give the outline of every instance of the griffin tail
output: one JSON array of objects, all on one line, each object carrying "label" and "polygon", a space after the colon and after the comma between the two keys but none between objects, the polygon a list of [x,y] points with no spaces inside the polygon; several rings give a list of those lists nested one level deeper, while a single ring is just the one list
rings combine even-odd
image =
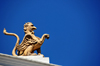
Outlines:
[{"label": "griffin tail", "polygon": [[20,40],[18,35],[14,33],[10,33],[6,32],[6,29],[4,28],[3,32],[6,36],[7,35],[15,36],[17,39],[15,47],[13,48],[12,55],[14,56],[18,56],[16,53],[16,48],[19,44],[19,42]]}]

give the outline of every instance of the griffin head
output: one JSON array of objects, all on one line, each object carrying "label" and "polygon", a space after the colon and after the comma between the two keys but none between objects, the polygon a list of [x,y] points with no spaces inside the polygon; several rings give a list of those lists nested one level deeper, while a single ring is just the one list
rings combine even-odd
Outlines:
[{"label": "griffin head", "polygon": [[36,29],[38,29],[30,22],[28,22],[24,24],[24,32],[27,33],[35,33],[33,31]]}]

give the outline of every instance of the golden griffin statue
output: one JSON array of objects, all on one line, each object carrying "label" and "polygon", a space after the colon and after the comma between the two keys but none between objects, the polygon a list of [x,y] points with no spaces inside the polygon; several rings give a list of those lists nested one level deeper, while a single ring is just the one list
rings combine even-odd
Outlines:
[{"label": "golden griffin statue", "polygon": [[[49,39],[49,34],[44,34],[41,38],[37,37],[34,35],[34,30],[37,28],[30,22],[28,22],[24,24],[24,29],[25,35],[22,42],[21,43],[20,45],[19,42],[20,40],[18,35],[14,33],[10,33],[6,32],[6,31],[5,27],[3,32],[5,35],[9,35],[14,36],[18,39],[17,40],[15,47],[13,48],[12,55],[15,56],[30,56],[37,55],[37,54],[33,52],[36,50],[37,50],[38,55],[42,55],[41,52],[41,48],[40,50],[42,43],[43,45],[43,43],[45,39],[45,38]],[[17,53],[16,55],[16,50],[18,50]]]}]

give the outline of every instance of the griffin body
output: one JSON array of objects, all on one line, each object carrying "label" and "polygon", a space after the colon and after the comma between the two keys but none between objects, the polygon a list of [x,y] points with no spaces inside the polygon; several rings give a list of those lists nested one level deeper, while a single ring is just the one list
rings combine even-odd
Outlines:
[{"label": "griffin body", "polygon": [[[35,36],[33,31],[37,28],[30,22],[28,22],[24,24],[24,29],[25,35],[22,42],[19,44],[19,42],[20,40],[18,35],[14,33],[10,33],[6,32],[6,31],[5,27],[3,33],[7,35],[15,36],[17,39],[17,41],[15,47],[13,48],[12,55],[15,56],[26,56],[37,55],[37,54],[33,52],[36,50],[37,50],[38,55],[41,55],[41,48],[40,50],[42,43],[43,45],[43,43],[45,39],[45,38],[49,39],[49,34],[45,34],[40,38]],[[17,54],[16,55],[16,50],[18,50]]]}]

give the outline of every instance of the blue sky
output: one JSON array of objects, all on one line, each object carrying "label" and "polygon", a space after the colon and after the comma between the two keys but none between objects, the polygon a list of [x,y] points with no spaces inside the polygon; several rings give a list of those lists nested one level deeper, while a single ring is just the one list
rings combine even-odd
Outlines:
[{"label": "blue sky", "polygon": [[99,0],[0,0],[0,34],[1,38],[0,43],[0,53],[8,54],[10,55],[12,54],[12,50],[15,45],[16,41],[16,38],[12,36],[8,36],[3,34],[3,30],[5,27],[8,32],[16,33],[20,38],[20,42],[21,42],[24,36],[23,25],[27,22],[32,22],[37,28],[37,30],[35,30],[35,35],[39,37],[40,37],[45,33],[51,34],[50,35],[50,39],[48,40],[46,39],[41,49],[43,55],[44,53],[45,57],[49,57],[51,63],[58,64],[64,66],[100,66],[100,4]]}]

